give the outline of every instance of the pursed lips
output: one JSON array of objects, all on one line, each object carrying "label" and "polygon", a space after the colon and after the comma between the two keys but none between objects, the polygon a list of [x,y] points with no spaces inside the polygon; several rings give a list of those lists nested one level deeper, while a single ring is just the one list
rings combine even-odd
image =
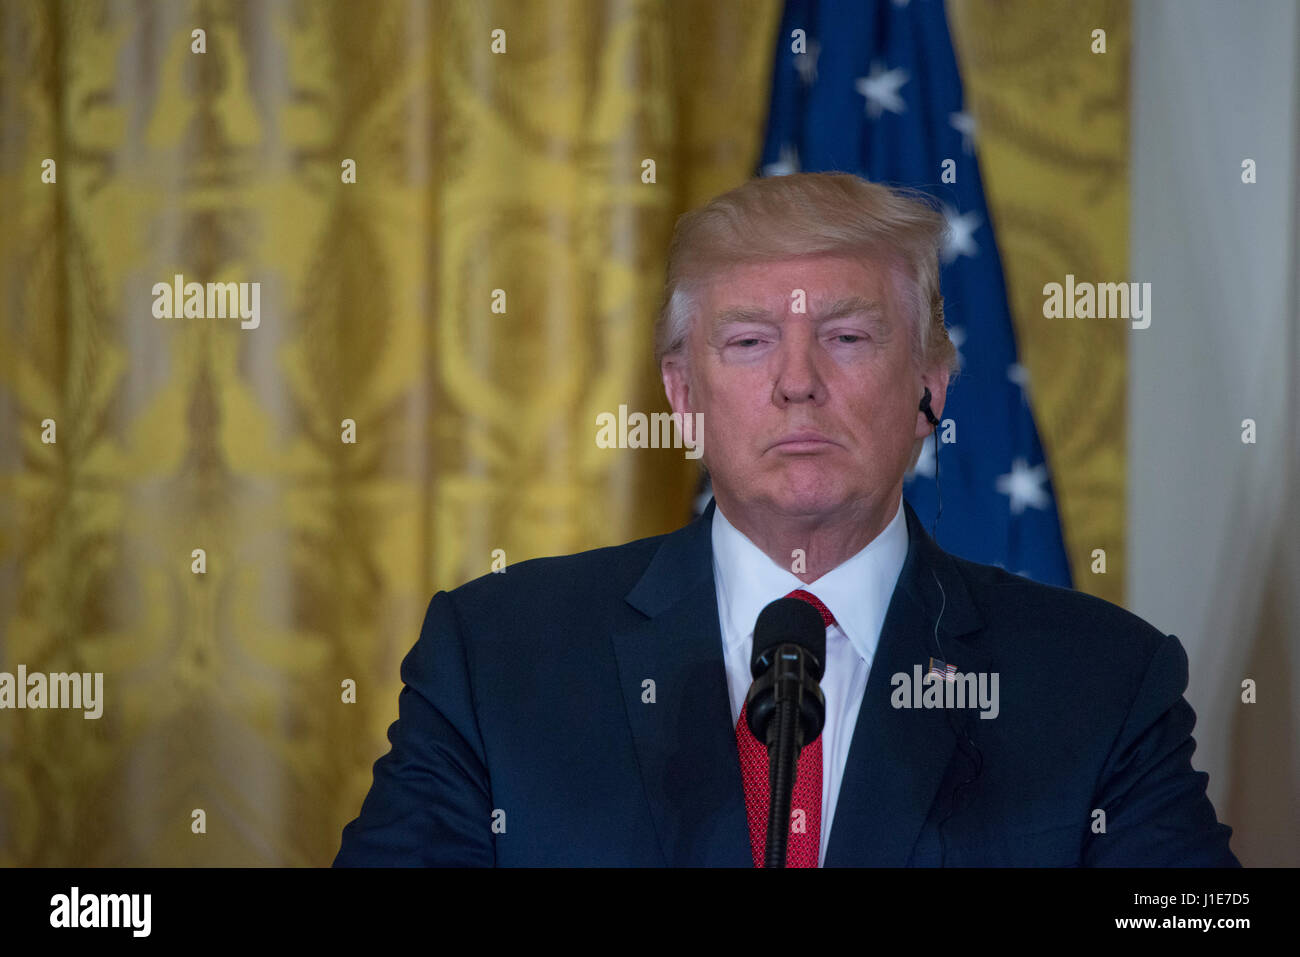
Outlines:
[{"label": "pursed lips", "polygon": [[788,453],[811,452],[823,451],[830,447],[839,446],[836,442],[821,434],[813,431],[800,431],[788,435],[780,439],[770,447],[769,451],[778,449]]}]

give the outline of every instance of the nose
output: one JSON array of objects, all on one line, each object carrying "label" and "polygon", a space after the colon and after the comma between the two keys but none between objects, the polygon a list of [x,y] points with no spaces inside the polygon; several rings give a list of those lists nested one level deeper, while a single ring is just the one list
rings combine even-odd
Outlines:
[{"label": "nose", "polygon": [[818,406],[825,401],[827,392],[825,383],[817,367],[815,336],[800,332],[781,341],[778,353],[779,364],[773,390],[773,402],[779,407],[785,407],[792,403],[809,402]]}]

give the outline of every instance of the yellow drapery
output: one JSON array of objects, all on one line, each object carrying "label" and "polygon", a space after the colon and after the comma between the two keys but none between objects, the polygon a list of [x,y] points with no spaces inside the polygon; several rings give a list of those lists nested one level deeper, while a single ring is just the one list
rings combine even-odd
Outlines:
[{"label": "yellow drapery", "polygon": [[[415,640],[429,595],[490,571],[495,553],[509,563],[667,532],[688,516],[696,467],[679,452],[601,450],[594,442],[598,412],[666,409],[650,340],[675,215],[752,174],[763,129],[778,3],[485,2],[48,4],[29,0],[0,6],[2,165],[0,424],[4,509],[0,529],[1,670],[104,672],[103,717],[91,721],[72,711],[4,711],[0,726],[0,865],[327,865],[337,849],[341,824],[356,814],[395,712],[400,658]],[[260,282],[259,327],[226,318],[155,318],[152,287],[181,273],[185,282]],[[43,160],[54,160],[54,183],[42,182]],[[53,444],[42,440],[43,420],[54,420]]]}]

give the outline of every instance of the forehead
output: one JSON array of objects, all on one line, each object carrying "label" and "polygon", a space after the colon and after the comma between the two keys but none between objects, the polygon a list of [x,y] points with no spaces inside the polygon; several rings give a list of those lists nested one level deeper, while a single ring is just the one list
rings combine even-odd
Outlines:
[{"label": "forehead", "polygon": [[802,298],[808,313],[815,318],[819,312],[838,306],[841,311],[855,301],[862,306],[874,304],[892,313],[893,285],[890,265],[887,261],[827,255],[816,255],[775,261],[737,264],[719,270],[710,275],[701,288],[700,299],[701,313],[711,319],[721,312],[744,310],[760,311],[778,316],[787,313],[798,299]]}]

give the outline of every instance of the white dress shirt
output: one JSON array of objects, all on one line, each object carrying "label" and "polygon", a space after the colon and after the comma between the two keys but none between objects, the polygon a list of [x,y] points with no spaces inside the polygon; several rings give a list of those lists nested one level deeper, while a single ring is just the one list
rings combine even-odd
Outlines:
[{"label": "white dress shirt", "polygon": [[711,528],[715,584],[734,729],[752,681],[750,670],[754,624],[763,607],[797,589],[807,590],[823,602],[836,620],[827,630],[826,669],[821,684],[826,704],[826,719],[822,734],[823,760],[822,810],[818,866],[823,866],[841,781],[859,709],[886,612],[908,550],[909,538],[901,498],[895,515],[882,532],[858,553],[810,584],[803,583],[788,567],[777,564],[728,521],[716,504]]}]

